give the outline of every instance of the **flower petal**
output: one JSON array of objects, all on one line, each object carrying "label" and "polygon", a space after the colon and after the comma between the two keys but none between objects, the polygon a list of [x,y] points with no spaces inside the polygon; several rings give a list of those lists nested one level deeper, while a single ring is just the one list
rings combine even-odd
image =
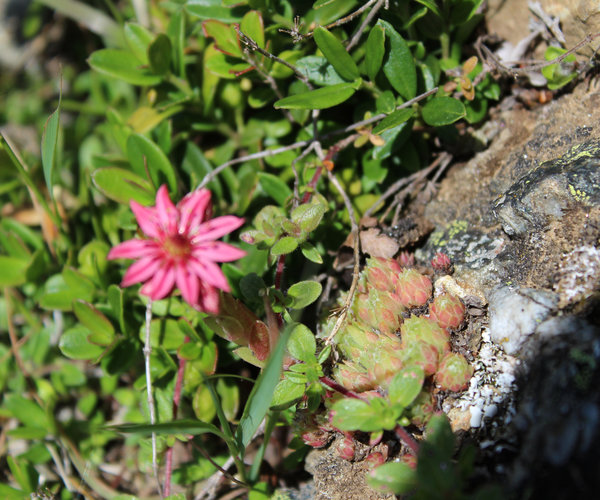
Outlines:
[{"label": "flower petal", "polygon": [[179,213],[177,209],[170,199],[166,185],[162,184],[158,190],[156,196],[156,209],[159,221],[162,227],[167,233],[172,234],[177,230],[177,226]]},{"label": "flower petal", "polygon": [[192,251],[192,255],[201,261],[207,259],[216,262],[230,262],[241,258],[245,256],[246,252],[234,246],[221,242],[216,241],[194,246]]},{"label": "flower petal", "polygon": [[197,190],[187,195],[178,203],[177,207],[180,213],[179,230],[179,234],[187,234],[191,231],[195,230],[208,216],[207,211],[208,210],[211,197],[211,192],[207,189]]},{"label": "flower petal", "polygon": [[172,265],[164,265],[158,269],[151,280],[147,282],[140,290],[141,293],[148,296],[153,300],[159,300],[167,296],[173,289],[175,282],[175,271]]},{"label": "flower petal", "polygon": [[153,256],[151,257],[145,257],[132,264],[128,269],[123,278],[121,283],[121,287],[127,287],[137,283],[145,281],[151,278],[157,272],[161,265],[161,260]]},{"label": "flower petal", "polygon": [[198,277],[194,274],[190,273],[184,265],[178,265],[175,270],[176,282],[177,286],[181,292],[184,299],[187,303],[194,307],[198,306],[200,287]]},{"label": "flower petal", "polygon": [[243,225],[244,219],[234,216],[222,216],[210,220],[201,224],[198,228],[198,232],[193,236],[192,243],[193,245],[217,239],[233,231]]},{"label": "flower petal", "polygon": [[114,259],[136,259],[146,257],[157,253],[158,248],[156,243],[150,240],[132,239],[121,243],[112,248],[107,255],[107,259],[111,260]]},{"label": "flower petal", "polygon": [[219,314],[219,295],[216,289],[206,283],[202,283],[202,288],[200,294],[199,305],[202,310],[209,313],[215,314]]},{"label": "flower petal", "polygon": [[155,207],[145,207],[134,201],[130,201],[130,205],[131,209],[135,215],[139,226],[142,230],[144,234],[151,238],[157,239],[162,235],[158,221]]},{"label": "flower petal", "polygon": [[221,289],[228,292],[230,291],[229,285],[224,275],[219,266],[209,260],[201,261],[193,257],[187,261],[188,269],[198,276],[200,280],[205,282],[210,285]]}]

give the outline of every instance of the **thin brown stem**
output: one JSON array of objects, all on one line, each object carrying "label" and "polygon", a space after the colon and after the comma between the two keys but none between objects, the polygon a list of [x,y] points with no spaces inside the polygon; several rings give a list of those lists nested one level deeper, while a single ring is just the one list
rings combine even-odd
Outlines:
[{"label": "thin brown stem", "polygon": [[354,262],[352,282],[344,303],[340,311],[336,321],[329,335],[325,341],[326,345],[330,344],[335,336],[342,326],[347,316],[348,311],[352,303],[358,283],[360,262],[359,257],[359,252],[360,242],[359,229],[351,202],[348,196],[336,177],[333,172],[327,171],[328,179],[336,188],[342,197],[350,219],[351,227],[353,238]]},{"label": "thin brown stem", "polygon": [[[329,29],[338,27],[351,21],[360,15],[378,0],[370,0],[355,11],[346,16],[335,21],[325,26],[325,28]],[[296,20],[294,29],[290,30],[285,29],[281,29],[278,31],[290,34],[295,42],[298,42],[308,38],[312,37],[313,32],[309,32],[305,34],[299,33],[298,27],[298,23]]]},{"label": "thin brown stem", "polygon": [[388,0],[378,0],[351,39],[346,48],[348,52],[357,44],[366,28],[370,23],[380,9]]},{"label": "thin brown stem", "polygon": [[[236,158],[227,161],[217,167],[205,176],[196,189],[201,189],[224,170],[233,165],[257,159],[269,157],[298,148],[303,148],[317,141],[321,141],[339,135],[356,130],[369,124],[379,121],[387,116],[384,112],[366,120],[362,120],[346,127],[335,130],[326,134],[278,148],[270,150],[266,150]],[[396,107],[396,110],[402,109],[408,107],[421,100],[437,92],[438,87],[434,88]]]},{"label": "thin brown stem", "polygon": [[237,24],[235,28],[240,41],[250,50],[257,52],[287,67],[293,71],[299,79],[307,85],[311,90],[312,87],[306,74],[302,73],[299,69],[290,63],[278,57],[266,50],[260,47],[255,40],[243,33]]}]

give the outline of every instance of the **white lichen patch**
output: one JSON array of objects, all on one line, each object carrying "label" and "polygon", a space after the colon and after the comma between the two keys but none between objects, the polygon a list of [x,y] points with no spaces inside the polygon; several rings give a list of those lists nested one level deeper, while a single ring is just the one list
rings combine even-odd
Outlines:
[{"label": "white lichen patch", "polygon": [[568,253],[564,254],[560,264],[557,279],[553,289],[560,294],[560,306],[562,307],[582,301],[588,297],[599,288],[600,282],[600,250],[592,246],[580,246]]},{"label": "white lichen patch", "polygon": [[469,388],[456,400],[447,403],[443,409],[446,413],[450,413],[453,408],[464,414],[468,411],[469,424],[470,428],[479,428],[487,424],[500,425],[497,419],[499,408],[503,407],[502,418],[502,424],[508,424],[514,414],[513,397],[515,389],[515,371],[519,361],[506,354],[491,341],[489,332],[486,328],[482,333],[482,345],[478,356],[474,364],[474,374],[470,381]]}]

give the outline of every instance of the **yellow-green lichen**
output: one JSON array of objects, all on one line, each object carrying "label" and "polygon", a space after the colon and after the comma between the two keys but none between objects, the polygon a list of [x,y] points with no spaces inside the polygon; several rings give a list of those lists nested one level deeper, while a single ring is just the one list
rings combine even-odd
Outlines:
[{"label": "yellow-green lichen", "polygon": [[573,185],[569,184],[568,187],[570,193],[573,198],[577,201],[581,203],[588,203],[590,200],[590,195],[585,192],[579,189],[574,187]]}]

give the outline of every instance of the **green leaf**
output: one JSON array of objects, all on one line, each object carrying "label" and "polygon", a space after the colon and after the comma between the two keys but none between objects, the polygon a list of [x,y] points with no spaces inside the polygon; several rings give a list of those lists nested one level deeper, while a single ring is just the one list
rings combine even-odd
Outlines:
[{"label": "green leaf", "polygon": [[42,136],[41,149],[41,157],[45,181],[50,197],[53,198],[53,175],[55,167],[56,157],[56,151],[58,140],[58,136],[60,124],[60,114],[62,91],[61,91],[57,108],[50,116],[45,123]]},{"label": "green leaf", "polygon": [[242,53],[238,39],[237,33],[233,25],[226,24],[216,20],[211,19],[202,23],[203,32],[205,37],[212,37],[215,41],[215,45],[218,50],[228,55],[240,58],[242,57]]},{"label": "green leaf", "polygon": [[420,3],[425,6],[432,12],[441,19],[443,19],[443,16],[437,5],[436,5],[434,1],[430,0],[415,0],[419,3]]},{"label": "green leaf", "polygon": [[45,411],[35,402],[20,395],[13,393],[7,393],[4,398],[3,405],[12,415],[15,418],[25,426],[45,429],[49,432],[49,422]]},{"label": "green leaf", "polygon": [[148,171],[155,187],[157,188],[166,182],[171,193],[177,193],[177,181],[175,172],[170,162],[166,156],[158,146],[145,136],[138,134],[131,134],[127,141],[127,157],[135,172],[143,176]]},{"label": "green leaf", "polygon": [[255,10],[253,10],[246,13],[243,17],[240,24],[240,28],[243,33],[257,43],[260,48],[265,48],[264,25],[261,13]]},{"label": "green leaf", "polygon": [[314,39],[318,47],[326,58],[332,65],[338,74],[347,81],[355,81],[359,76],[357,65],[339,40],[325,28],[318,26],[313,33]]},{"label": "green leaf", "polygon": [[311,281],[302,281],[294,284],[287,290],[287,297],[292,299],[290,307],[294,309],[302,309],[317,300],[321,293],[322,289],[322,285],[316,281]]},{"label": "green leaf", "polygon": [[332,424],[341,430],[361,430],[368,431],[364,428],[366,423],[372,420],[377,416],[372,407],[366,402],[361,399],[353,398],[343,398],[335,403],[332,408],[333,414]]},{"label": "green leaf", "polygon": [[[151,321],[150,330],[150,343],[153,348],[161,347],[166,350],[176,350],[184,343],[185,335],[180,328],[178,322],[174,319],[168,318],[170,319],[155,319]],[[145,338],[145,325],[141,324],[139,332],[139,337],[142,342]]]},{"label": "green leaf", "polygon": [[390,42],[390,49],[384,61],[383,70],[388,80],[394,89],[404,98],[408,100],[416,97],[417,80],[416,69],[413,57],[407,43],[397,31],[387,21],[379,20],[377,24],[384,27]]},{"label": "green leaf", "polygon": [[26,282],[26,276],[25,272],[30,263],[29,259],[25,259],[1,255],[0,256],[0,286],[19,286]]},{"label": "green leaf", "polygon": [[153,433],[170,435],[181,434],[201,435],[207,433],[214,434],[222,439],[226,439],[222,432],[215,426],[209,423],[190,419],[182,419],[173,421],[154,424],[124,424],[112,426],[108,426],[106,430],[111,430],[117,432],[129,434],[134,434],[149,435]]},{"label": "green leaf", "polygon": [[459,100],[449,97],[435,97],[430,100],[422,107],[421,111],[423,119],[428,125],[435,126],[441,126],[453,123],[466,116],[466,110],[463,104]]},{"label": "green leaf", "polygon": [[337,105],[347,100],[353,95],[360,84],[360,80],[356,81],[358,82],[337,84],[303,93],[286,97],[275,102],[274,107],[277,109],[326,109]]},{"label": "green leaf", "polygon": [[135,55],[128,51],[117,49],[102,49],[92,53],[88,60],[88,62],[92,68],[99,72],[127,82],[134,85],[151,86],[160,83],[162,77],[152,74],[149,69],[144,67]]},{"label": "green leaf", "polygon": [[271,255],[277,256],[292,253],[298,246],[298,240],[291,236],[284,236],[277,241],[271,248]]},{"label": "green leaf", "polygon": [[124,27],[124,33],[127,44],[129,48],[134,55],[142,64],[147,65],[148,63],[148,48],[154,38],[153,33],[143,26],[135,23],[127,22]]},{"label": "green leaf", "polygon": [[114,328],[108,319],[92,305],[82,300],[78,300],[73,303],[73,311],[80,323],[92,332],[88,339],[92,343],[102,346],[107,346],[111,344],[114,338],[115,333]]},{"label": "green leaf", "polygon": [[291,356],[300,361],[306,362],[315,361],[316,344],[315,337],[309,328],[302,324],[297,324],[292,331],[288,343],[288,351]]},{"label": "green leaf", "polygon": [[316,229],[320,223],[323,216],[327,210],[327,204],[322,196],[314,196],[309,203],[302,204],[297,207],[291,212],[290,217],[291,221],[299,226],[304,233],[309,233]]},{"label": "green leaf", "polygon": [[418,366],[410,366],[403,369],[398,373],[394,377],[390,383],[388,391],[389,397],[392,404],[398,404],[403,407],[407,407],[413,402],[420,392],[422,388],[425,376],[422,368]]},{"label": "green leaf", "polygon": [[287,344],[293,325],[286,325],[283,330],[280,337],[265,366],[255,383],[243,412],[239,425],[236,431],[236,439],[240,449],[244,449],[248,445],[266,414],[270,406],[274,390],[280,379],[284,355]]},{"label": "green leaf", "polygon": [[240,21],[240,9],[233,9],[222,6],[221,0],[187,0],[185,9],[192,15],[200,18],[201,19],[212,19],[227,23],[238,22]]},{"label": "green leaf", "polygon": [[159,75],[164,75],[169,71],[171,62],[172,52],[172,48],[170,40],[168,36],[160,33],[148,48],[148,59],[150,67],[153,73]]},{"label": "green leaf", "polygon": [[6,458],[9,468],[13,476],[21,488],[30,493],[32,498],[38,495],[32,494],[36,491],[39,477],[34,467],[29,461],[8,455]]},{"label": "green leaf", "polygon": [[262,189],[274,199],[280,206],[284,206],[286,202],[293,194],[291,190],[285,182],[278,176],[260,171],[258,174],[259,183]]},{"label": "green leaf", "polygon": [[57,309],[62,310],[71,310],[73,301],[80,299],[91,301],[95,292],[96,288],[93,282],[88,278],[76,270],[66,267],[60,275],[55,275],[48,279],[44,286],[44,290],[38,302],[42,308],[49,310]]},{"label": "green leaf", "polygon": [[13,488],[5,484],[0,484],[0,496],[6,500],[27,500],[31,498],[30,494],[26,492]]},{"label": "green leaf", "polygon": [[407,464],[399,462],[389,462],[381,465],[370,471],[367,477],[367,481],[368,485],[377,490],[398,495],[407,494],[416,487],[416,471]]},{"label": "green leaf", "polygon": [[273,410],[283,410],[288,408],[297,402],[303,397],[306,390],[306,386],[305,383],[300,384],[285,378],[276,385],[270,407]]},{"label": "green leaf", "polygon": [[76,326],[65,331],[62,335],[59,342],[59,348],[64,355],[71,359],[88,360],[96,359],[104,352],[104,348],[96,344],[90,342],[88,338],[92,331],[82,326]]},{"label": "green leaf", "polygon": [[211,422],[217,414],[217,410],[214,402],[211,396],[211,389],[204,384],[200,384],[195,391],[192,403],[192,408],[197,419],[204,422]]},{"label": "green leaf", "polygon": [[143,205],[153,205],[155,198],[154,190],[150,182],[131,171],[116,167],[104,167],[94,171],[92,175],[92,180],[97,189],[106,196],[116,202],[128,205],[131,200],[135,201]]},{"label": "green leaf", "polygon": [[295,64],[296,68],[303,74],[313,83],[319,86],[327,86],[342,83],[344,83],[344,79],[336,72],[334,68],[324,57],[316,56],[309,56],[298,59]]},{"label": "green leaf", "polygon": [[403,108],[395,111],[382,120],[372,131],[373,134],[379,134],[389,129],[391,129],[405,122],[413,116],[414,112],[413,108]]},{"label": "green leaf", "polygon": [[301,251],[304,256],[305,257],[312,262],[319,264],[323,264],[323,259],[316,247],[311,244],[307,242],[303,242],[301,245]]},{"label": "green leaf", "polygon": [[380,25],[375,25],[371,30],[367,39],[365,59],[366,69],[367,74],[370,79],[374,80],[381,67],[385,50],[385,29]]}]

